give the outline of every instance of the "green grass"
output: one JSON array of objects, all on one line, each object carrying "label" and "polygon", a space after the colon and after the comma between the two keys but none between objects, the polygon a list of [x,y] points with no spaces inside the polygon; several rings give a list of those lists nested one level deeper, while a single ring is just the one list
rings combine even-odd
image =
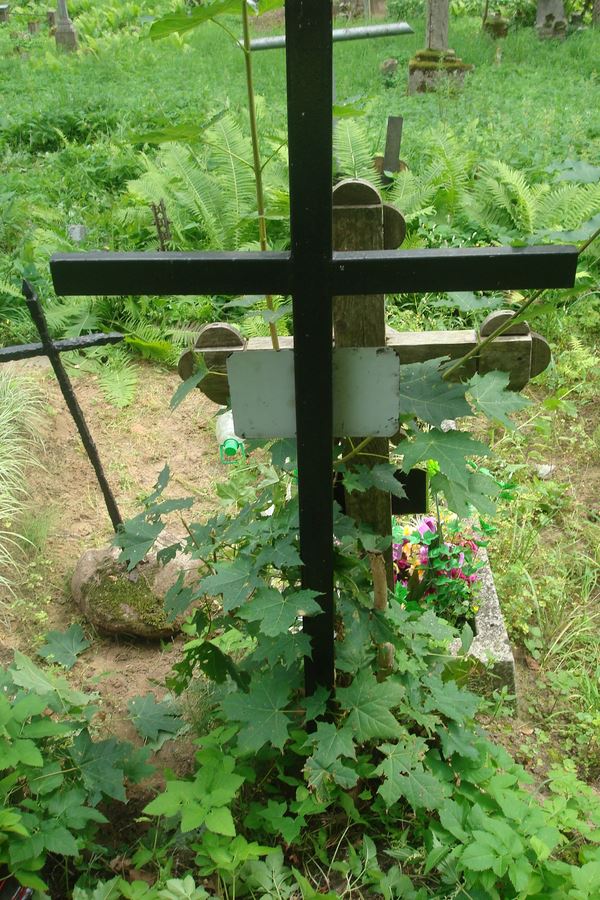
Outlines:
[{"label": "green grass", "polygon": [[38,390],[32,382],[24,378],[14,378],[0,372],[0,589],[10,590],[12,575],[18,564],[18,555],[23,543],[23,537],[16,530],[16,524],[24,509],[27,496],[25,473],[32,460],[32,449],[38,441],[41,402]]}]

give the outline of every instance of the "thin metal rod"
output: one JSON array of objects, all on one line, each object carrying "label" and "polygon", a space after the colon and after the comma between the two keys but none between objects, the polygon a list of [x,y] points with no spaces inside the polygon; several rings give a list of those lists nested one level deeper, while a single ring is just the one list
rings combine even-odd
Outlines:
[{"label": "thin metal rod", "polygon": [[[337,42],[410,34],[415,33],[410,25],[404,22],[370,26],[363,26],[333,30],[332,37],[333,41]],[[251,40],[250,47],[252,51],[279,49],[286,47],[286,35],[279,35]],[[290,33],[287,25],[285,30]]]},{"label": "thin metal rod", "polygon": [[77,400],[70,380],[65,370],[59,353],[56,349],[50,337],[41,304],[31,285],[24,280],[22,289],[30,314],[39,334],[42,344],[54,370],[59,385],[67,406],[75,423],[87,454],[96,474],[114,530],[118,531],[123,522],[116,501],[109,485],[102,466],[97,449],[88,427],[82,410]]},{"label": "thin metal rod", "polygon": [[333,430],[332,417],[332,292],[329,278],[332,248],[332,121],[331,117],[332,61],[331,3],[319,0],[285,3],[286,31],[289,37],[286,56],[290,185],[290,209],[295,381],[298,462],[300,545],[303,587],[318,591],[322,614],[304,619],[303,628],[311,640],[312,658],[305,658],[305,685],[308,696],[320,685],[331,692],[334,684],[333,516],[332,459]]},{"label": "thin metal rod", "polygon": [[[97,333],[74,338],[57,340],[52,343],[54,348],[58,353],[87,349],[97,346],[116,344],[124,339],[124,335],[117,333]],[[40,343],[10,346],[0,349],[0,363],[38,357],[47,355],[44,345]]]}]

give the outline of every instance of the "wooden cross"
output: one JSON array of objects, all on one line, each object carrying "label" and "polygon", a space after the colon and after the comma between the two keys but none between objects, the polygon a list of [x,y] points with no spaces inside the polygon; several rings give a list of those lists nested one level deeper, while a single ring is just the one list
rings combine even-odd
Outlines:
[{"label": "wooden cross", "polygon": [[303,626],[312,643],[312,658],[305,661],[306,690],[311,694],[319,684],[331,691],[334,683],[333,505],[332,500],[332,297],[401,292],[453,291],[572,286],[578,257],[576,248],[547,246],[523,248],[502,247],[403,251],[388,250],[332,252],[332,5],[322,0],[287,0],[285,7],[291,246],[290,252],[113,253],[109,252],[57,255],[50,261],[55,288],[58,295],[106,295],[291,294],[293,302],[295,399],[298,462],[299,518],[303,586],[319,593],[322,615],[306,618]]}]

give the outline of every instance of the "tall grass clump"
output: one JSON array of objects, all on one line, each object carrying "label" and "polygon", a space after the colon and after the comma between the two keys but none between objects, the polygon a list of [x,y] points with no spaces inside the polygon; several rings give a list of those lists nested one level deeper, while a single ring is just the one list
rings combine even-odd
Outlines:
[{"label": "tall grass clump", "polygon": [[27,468],[35,458],[34,447],[40,445],[41,395],[35,384],[26,378],[7,375],[0,372],[0,593],[11,588],[11,570],[15,571],[17,564],[15,555],[23,541],[15,528],[15,524],[23,510],[27,496],[25,476]]}]

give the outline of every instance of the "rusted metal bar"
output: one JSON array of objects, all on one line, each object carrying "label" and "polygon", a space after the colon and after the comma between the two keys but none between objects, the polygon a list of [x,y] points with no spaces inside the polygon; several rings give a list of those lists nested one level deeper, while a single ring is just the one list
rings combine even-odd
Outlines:
[{"label": "rusted metal bar", "polygon": [[22,288],[26,303],[33,321],[38,331],[45,354],[49,359],[54,371],[66,404],[75,423],[88,457],[94,469],[114,530],[118,531],[123,521],[113,494],[103,469],[97,449],[88,427],[82,410],[77,400],[70,380],[62,363],[59,352],[56,348],[49,334],[47,324],[41,304],[30,282],[24,281]]},{"label": "rusted metal bar", "polygon": [[[58,353],[88,349],[92,347],[116,344],[124,339],[124,335],[117,333],[97,333],[74,338],[57,340],[52,343],[54,348]],[[0,363],[38,357],[47,355],[43,343],[31,343],[0,348]]]}]

